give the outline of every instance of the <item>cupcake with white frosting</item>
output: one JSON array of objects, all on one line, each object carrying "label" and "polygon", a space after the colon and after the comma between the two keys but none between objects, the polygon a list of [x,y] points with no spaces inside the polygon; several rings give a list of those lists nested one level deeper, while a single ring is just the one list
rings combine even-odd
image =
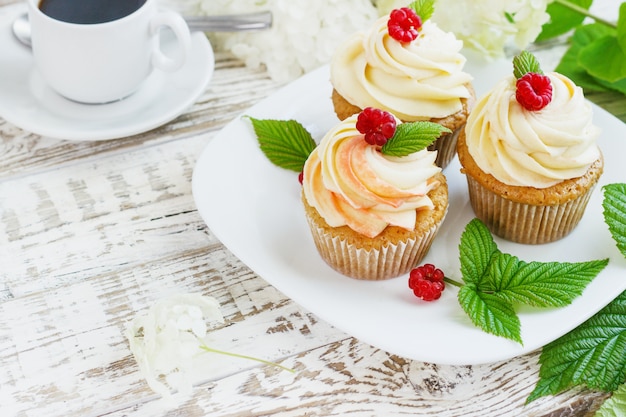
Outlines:
[{"label": "cupcake with white frosting", "polygon": [[515,242],[533,244],[555,241],[569,234],[582,218],[589,198],[603,171],[603,159],[597,141],[600,131],[594,124],[591,105],[584,97],[582,89],[565,76],[554,72],[543,74],[537,61],[531,54],[524,52],[514,59],[514,73],[499,81],[492,90],[479,99],[458,142],[458,155],[468,183],[471,204],[477,216],[497,235]]},{"label": "cupcake with white frosting", "polygon": [[449,129],[451,133],[443,135],[430,148],[438,151],[437,164],[444,168],[455,155],[457,138],[465,123],[474,101],[474,91],[471,83],[472,77],[463,70],[466,59],[461,53],[463,44],[453,33],[445,32],[429,19],[432,10],[419,10],[415,2],[410,7],[393,10],[389,15],[379,18],[369,31],[355,34],[337,48],[331,62],[331,82],[334,88],[332,98],[336,114],[342,120],[370,106],[390,112],[404,122],[423,121],[436,122]]},{"label": "cupcake with white frosting", "polygon": [[[425,149],[441,132],[441,126],[431,123],[410,123],[402,124],[389,113],[367,107],[361,114],[348,117],[328,132],[308,158],[304,166],[302,181],[303,187],[302,198],[308,223],[316,246],[322,258],[333,268],[343,274],[357,279],[378,280],[390,278],[407,273],[418,264],[427,252],[447,212],[448,198],[446,179],[435,162],[436,152]],[[398,153],[391,152],[384,143],[368,138],[368,118],[377,126],[387,123],[378,123],[382,118],[392,122],[393,129],[381,129],[391,144],[411,135],[431,137],[418,147]]]}]

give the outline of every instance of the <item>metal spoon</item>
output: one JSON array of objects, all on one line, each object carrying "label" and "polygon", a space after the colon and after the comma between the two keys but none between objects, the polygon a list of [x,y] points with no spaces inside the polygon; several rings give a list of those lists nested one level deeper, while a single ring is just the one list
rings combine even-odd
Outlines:
[{"label": "metal spoon", "polygon": [[[270,11],[262,12],[232,15],[202,16],[190,16],[184,17],[191,31],[218,32],[225,32],[246,31],[261,30],[270,28],[272,24],[272,15]],[[25,13],[16,18],[12,26],[14,36],[22,43],[27,46],[31,47],[30,28],[30,24],[28,19],[28,15]]]}]

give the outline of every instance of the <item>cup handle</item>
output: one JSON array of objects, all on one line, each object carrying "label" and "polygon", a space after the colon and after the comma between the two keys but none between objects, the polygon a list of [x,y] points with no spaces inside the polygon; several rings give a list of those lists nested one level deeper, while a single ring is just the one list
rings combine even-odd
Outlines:
[{"label": "cup handle", "polygon": [[153,36],[158,35],[159,30],[163,27],[167,27],[171,29],[176,38],[179,53],[175,54],[173,59],[167,56],[161,51],[157,41],[153,51],[152,60],[153,66],[167,72],[172,72],[176,71],[182,67],[186,61],[191,49],[191,38],[189,28],[183,18],[179,14],[169,11],[160,11],[152,19],[150,23],[150,31]]}]

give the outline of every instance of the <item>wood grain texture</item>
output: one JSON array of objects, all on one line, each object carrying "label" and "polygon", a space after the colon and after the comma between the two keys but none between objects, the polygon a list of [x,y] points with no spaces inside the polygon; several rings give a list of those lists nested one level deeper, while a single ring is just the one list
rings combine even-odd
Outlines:
[{"label": "wood grain texture", "polygon": [[[478,366],[442,366],[405,359],[360,342],[323,321],[288,298],[248,268],[215,238],[196,211],[190,183],[197,157],[219,129],[242,112],[281,87],[260,70],[250,69],[227,53],[218,53],[215,74],[208,89],[188,111],[163,127],[139,135],[115,141],[73,142],[49,139],[30,134],[0,119],[0,394],[0,416],[43,416],[282,416],[554,416],[577,417],[590,416],[608,394],[578,389],[524,404],[538,378],[538,352],[502,362]],[[122,330],[133,317],[161,297],[180,292],[198,292],[216,297],[227,321],[213,332],[213,347],[272,360],[297,370],[294,374],[253,362],[214,355],[214,370],[195,386],[193,396],[170,408],[148,388],[131,354]],[[625,100],[612,97],[605,106],[624,109]],[[15,0],[0,0],[0,5],[12,4]]]}]

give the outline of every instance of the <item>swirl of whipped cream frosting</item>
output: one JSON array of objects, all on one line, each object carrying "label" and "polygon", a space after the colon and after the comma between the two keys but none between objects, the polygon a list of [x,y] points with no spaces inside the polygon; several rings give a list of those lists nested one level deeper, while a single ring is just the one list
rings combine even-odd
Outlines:
[{"label": "swirl of whipped cream frosting", "polygon": [[388,34],[387,25],[388,17],[384,16],[376,21],[369,33],[357,33],[346,42],[338,47],[331,63],[331,81],[335,89],[350,103],[361,108],[370,106],[388,111],[404,121],[413,121],[447,117],[462,109],[461,98],[471,97],[467,85],[473,78],[462,70],[467,59],[460,53],[463,43],[454,34],[442,31],[434,22],[427,20],[420,29],[418,38],[409,43],[402,43],[394,39]]},{"label": "swirl of whipped cream frosting", "polygon": [[414,231],[416,218],[416,209],[434,207],[427,193],[439,185],[439,181],[432,177],[442,170],[435,164],[436,152],[424,150],[401,157],[395,157],[384,155],[374,146],[368,144],[355,126],[358,115],[354,115],[341,122],[327,133],[306,161],[303,173],[303,190],[307,202],[316,209],[330,227],[346,226],[365,236],[374,237],[381,233],[389,224]]},{"label": "swirl of whipped cream frosting", "polygon": [[601,130],[592,124],[593,113],[590,103],[585,100],[582,89],[574,84],[569,78],[554,72],[544,74],[549,77],[553,88],[552,101],[540,111],[528,111],[515,99],[516,79],[512,74],[498,82],[491,91],[480,99],[468,119],[465,133],[469,153],[481,169],[503,183],[515,186],[529,186],[537,188],[547,188],[565,180],[579,177],[585,174],[588,169],[600,156],[597,140]]}]

